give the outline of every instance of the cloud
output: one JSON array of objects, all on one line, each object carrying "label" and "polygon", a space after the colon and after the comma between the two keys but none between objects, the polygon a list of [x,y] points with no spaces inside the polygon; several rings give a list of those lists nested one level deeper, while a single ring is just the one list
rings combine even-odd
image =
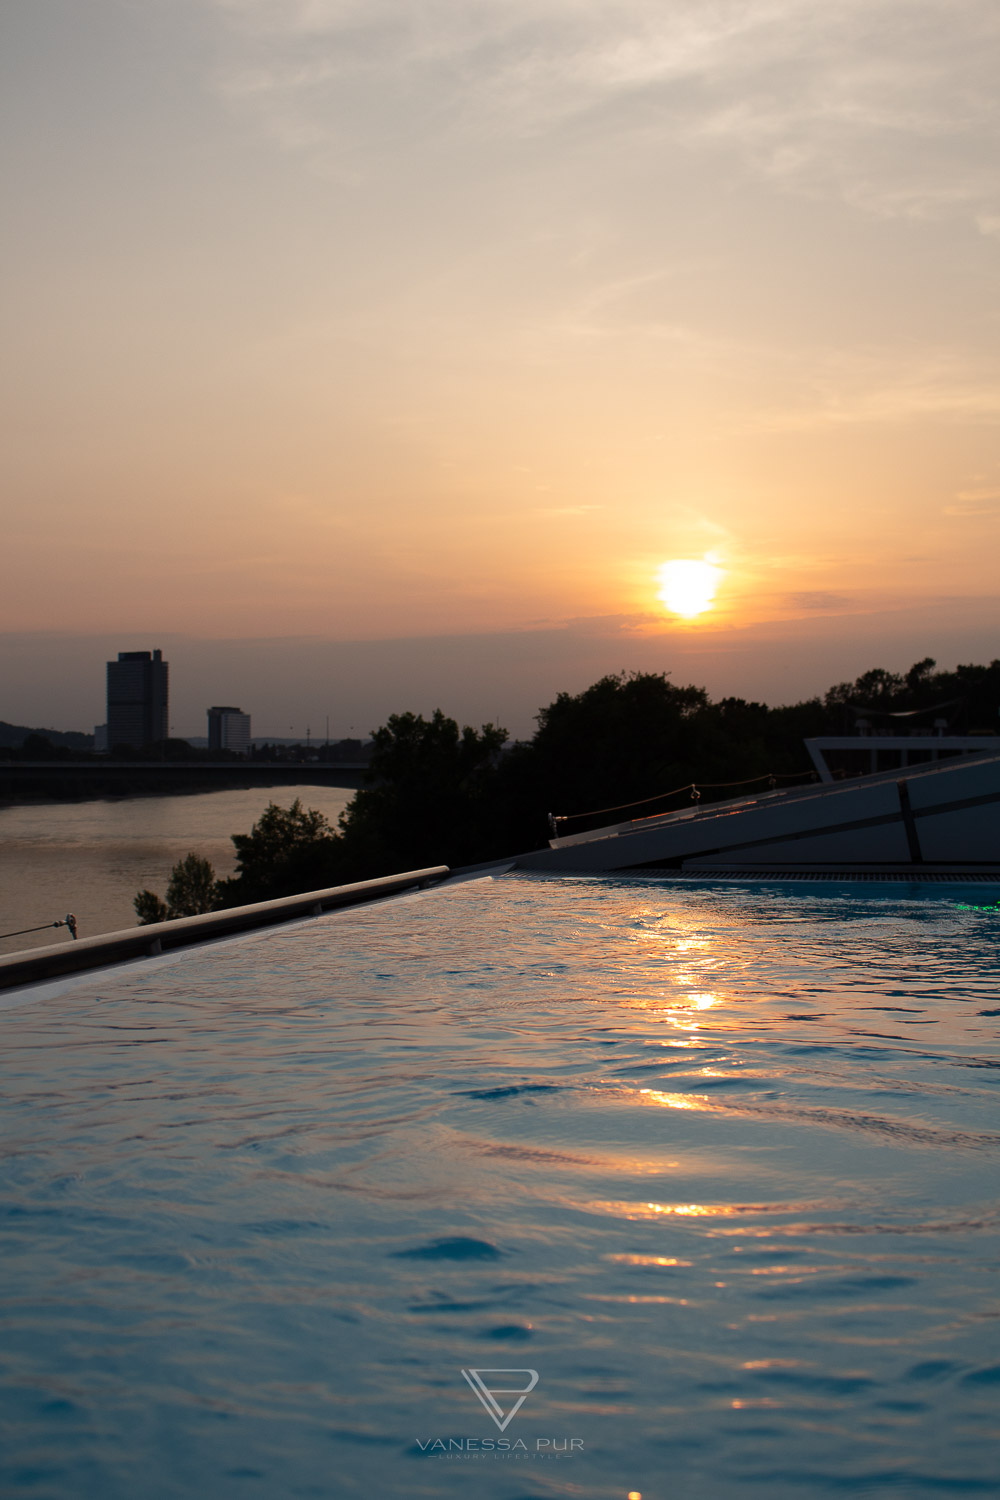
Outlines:
[{"label": "cloud", "polygon": [[604,509],[604,505],[590,504],[573,506],[536,509],[533,513],[538,517],[548,519],[574,517],[581,517]]},{"label": "cloud", "polygon": [[[812,351],[809,373],[794,401],[784,399],[771,406],[764,406],[744,422],[746,430],[758,432],[805,431],[854,424],[888,424],[924,418],[973,423],[994,423],[1000,414],[1000,363],[991,353],[964,352],[960,358],[952,348],[929,348],[919,352],[863,349]],[[769,357],[779,369],[782,360],[797,359],[797,353],[760,349],[760,365]]]},{"label": "cloud", "polygon": [[851,608],[852,602],[848,596],[823,590],[791,592],[787,597],[787,603],[795,610],[840,612]]},{"label": "cloud", "polygon": [[802,0],[620,0],[613,8],[593,0],[395,0],[212,0],[229,27],[232,51],[221,82],[231,98],[258,109],[276,138],[291,149],[341,148],[348,137],[356,148],[382,149],[387,139],[447,141],[455,135],[531,142],[587,134],[596,146],[628,142],[631,151],[654,160],[668,150],[725,152],[774,188],[812,196],[836,195],[863,212],[886,217],[921,218],[966,214],[986,235],[998,233],[1000,205],[995,169],[1000,121],[994,81],[1000,14],[992,0],[841,0],[833,7]]},{"label": "cloud", "polygon": [[1000,516],[1000,489],[977,490],[961,491],[943,510],[943,514],[953,518],[971,518]]}]

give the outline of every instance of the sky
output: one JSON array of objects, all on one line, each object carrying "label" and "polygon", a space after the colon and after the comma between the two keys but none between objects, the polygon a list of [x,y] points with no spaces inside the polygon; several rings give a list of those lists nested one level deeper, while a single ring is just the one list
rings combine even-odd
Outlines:
[{"label": "sky", "polygon": [[[878,665],[898,670],[929,654],[943,666],[999,656],[1000,364],[1000,10],[986,0],[528,0],[10,0],[0,9],[4,546],[0,560],[0,719],[70,729],[103,721],[103,662],[119,650],[162,648],[171,660],[174,731],[201,734],[209,702],[240,702],[261,732],[366,729],[404,708],[500,722],[523,736],[539,706],[612,670],[658,670],[722,693],[790,702]],[[660,568],[672,559],[707,560],[717,571],[713,606],[687,619],[659,599]]]}]

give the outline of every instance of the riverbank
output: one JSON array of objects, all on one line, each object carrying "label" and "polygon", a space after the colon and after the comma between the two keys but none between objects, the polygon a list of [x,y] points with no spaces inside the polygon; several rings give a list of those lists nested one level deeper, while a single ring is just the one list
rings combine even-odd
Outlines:
[{"label": "riverbank", "polygon": [[[211,861],[220,879],[236,873],[231,834],[248,833],[271,800],[287,806],[297,797],[323,813],[334,826],[353,795],[351,788],[298,784],[234,788],[195,793],[25,804],[0,809],[0,935],[63,919],[68,911],[76,915],[81,938],[128,928],[137,922],[131,900],[142,887],[164,894],[172,866],[190,850]],[[5,953],[70,939],[66,929],[49,929],[0,941],[0,951]]]},{"label": "riverbank", "polygon": [[35,806],[109,799],[185,796],[239,789],[285,788],[294,786],[356,790],[364,784],[365,766],[257,762],[227,763],[198,762],[173,765],[156,762],[51,762],[9,762],[0,764],[0,807]]}]

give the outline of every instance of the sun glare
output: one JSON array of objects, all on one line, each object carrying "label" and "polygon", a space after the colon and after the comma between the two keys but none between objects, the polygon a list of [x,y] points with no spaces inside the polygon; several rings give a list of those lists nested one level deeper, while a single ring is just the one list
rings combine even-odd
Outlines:
[{"label": "sun glare", "polygon": [[710,562],[684,559],[667,561],[660,567],[658,575],[660,584],[658,597],[669,611],[686,618],[691,618],[703,613],[712,607],[722,570]]}]

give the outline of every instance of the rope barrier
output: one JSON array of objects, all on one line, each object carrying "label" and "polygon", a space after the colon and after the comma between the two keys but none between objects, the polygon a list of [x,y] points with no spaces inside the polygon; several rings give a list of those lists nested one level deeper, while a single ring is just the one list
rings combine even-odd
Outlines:
[{"label": "rope barrier", "polygon": [[558,825],[584,818],[595,817],[628,810],[679,795],[686,791],[690,792],[692,801],[696,803],[701,800],[701,788],[706,790],[725,789],[742,786],[751,786],[759,782],[768,782],[773,790],[779,781],[808,779],[816,780],[815,771],[796,773],[766,773],[757,777],[722,783],[688,783],[671,791],[635,801],[571,815],[548,815],[550,831],[556,836],[558,832]]},{"label": "rope barrier", "polygon": [[18,930],[10,933],[0,934],[0,940],[20,935],[24,935],[52,928],[68,927],[73,940],[78,939],[76,915],[67,914],[65,918],[31,928]]}]

